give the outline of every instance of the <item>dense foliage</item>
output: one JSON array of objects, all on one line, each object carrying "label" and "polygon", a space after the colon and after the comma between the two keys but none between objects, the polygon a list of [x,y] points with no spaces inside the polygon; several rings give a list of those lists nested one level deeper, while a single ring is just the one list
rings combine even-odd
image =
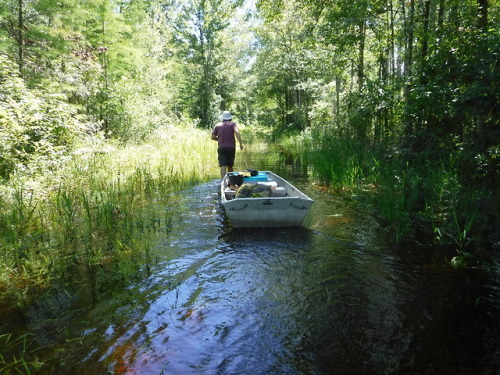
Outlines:
[{"label": "dense foliage", "polygon": [[0,176],[6,181],[16,174],[54,167],[81,138],[98,134],[124,141],[141,141],[158,128],[195,122],[200,128],[211,128],[221,110],[231,109],[240,121],[272,127],[275,136],[298,135],[293,141],[313,168],[316,178],[334,186],[374,187],[379,198],[372,203],[401,239],[422,232],[431,240],[459,242],[460,251],[472,242],[493,244],[498,241],[499,129],[499,59],[498,0],[355,0],[265,0],[253,1],[231,0],[139,0],[131,2],[112,0],[77,1],[7,0],[0,3],[1,99]]},{"label": "dense foliage", "polygon": [[498,241],[500,223],[498,186],[500,185],[499,56],[498,2],[494,0],[443,1],[435,0],[414,1],[376,0],[341,1],[262,1],[257,2],[265,22],[258,32],[261,48],[256,65],[260,103],[273,112],[273,124],[279,132],[301,131],[294,142],[319,179],[330,184],[364,190],[369,186],[377,191],[371,203],[399,239],[411,236],[424,243],[450,244],[462,254],[473,245],[488,245]]},{"label": "dense foliage", "polygon": [[6,178],[15,172],[19,172],[29,168],[33,168],[42,164],[49,167],[53,159],[66,154],[82,131],[82,124],[78,119],[75,108],[68,104],[64,97],[42,90],[29,90],[19,77],[17,71],[4,55],[0,55],[0,99],[0,161],[0,177]]},{"label": "dense foliage", "polygon": [[[32,302],[33,298],[82,266],[95,273],[113,269],[120,278],[127,278],[127,271],[120,270],[121,259],[143,257],[149,263],[149,248],[169,230],[170,220],[159,206],[169,205],[175,191],[216,174],[208,132],[222,110],[231,110],[240,124],[267,126],[264,133],[283,145],[282,153],[300,158],[316,179],[338,193],[347,191],[378,216],[383,226],[399,241],[409,239],[414,244],[442,244],[452,265],[463,266],[490,256],[500,245],[500,125],[500,65],[499,0],[1,0],[0,5],[0,308],[5,313]],[[32,363],[26,363],[26,336],[15,339],[1,334],[0,367],[17,372],[36,372],[43,366],[35,352]]]}]

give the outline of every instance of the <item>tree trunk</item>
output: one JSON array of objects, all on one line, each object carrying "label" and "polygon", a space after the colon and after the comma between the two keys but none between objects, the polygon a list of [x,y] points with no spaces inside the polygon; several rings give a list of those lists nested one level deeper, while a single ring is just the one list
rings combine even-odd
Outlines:
[{"label": "tree trunk", "polygon": [[429,0],[425,0],[424,3],[423,25],[422,49],[422,65],[425,65],[426,58],[428,54],[428,45],[429,35],[430,9],[431,1]]},{"label": "tree trunk", "polygon": [[414,22],[415,4],[415,0],[410,0],[410,12],[408,16],[407,33],[406,61],[405,62],[405,76],[407,80],[411,78],[412,74],[413,54],[414,32]]},{"label": "tree trunk", "polygon": [[477,0],[478,4],[478,26],[481,28],[486,28],[486,27],[488,23],[488,0]]},{"label": "tree trunk", "polygon": [[[101,89],[102,93],[100,99],[100,118],[102,122],[102,129],[106,136],[110,136],[110,126],[108,106],[109,94],[109,71],[108,55],[104,49],[101,55],[100,60],[103,70],[103,86]],[[101,19],[101,23],[102,45],[106,47],[107,45],[106,12],[105,7],[102,7]]]},{"label": "tree trunk", "polygon": [[336,111],[335,109],[336,114],[336,118],[335,120],[337,124],[340,124],[340,101],[341,85],[341,81],[339,75],[337,75],[336,78]]},{"label": "tree trunk", "polygon": [[439,30],[442,30],[444,22],[445,3],[445,0],[439,0],[438,20],[438,26]]},{"label": "tree trunk", "polygon": [[359,48],[358,73],[358,88],[361,92],[363,86],[364,78],[364,52],[365,42],[366,28],[364,20],[362,20],[362,21],[359,25],[359,35],[360,39]]},{"label": "tree trunk", "polygon": [[397,64],[395,54],[395,42],[394,19],[394,11],[393,4],[392,0],[390,0],[389,3],[389,13],[390,11],[389,17],[390,15],[389,19],[390,25],[389,23],[390,35],[389,46],[390,54],[389,59],[390,57],[390,65],[389,70],[390,70],[389,74],[392,79],[394,80],[397,69],[396,68]]},{"label": "tree trunk", "polygon": [[19,68],[21,76],[23,76],[24,54],[24,36],[23,32],[24,28],[24,17],[23,0],[18,0],[18,60]]},{"label": "tree trunk", "polygon": [[[405,30],[407,38],[405,58],[404,76],[405,76],[407,83],[405,87],[405,98],[407,107],[411,104],[409,98],[411,90],[411,85],[413,57],[413,50],[414,28],[414,22],[415,0],[410,0],[410,6],[409,15],[406,15],[405,0],[402,0],[402,4],[403,14],[405,21]],[[407,118],[406,123],[406,134],[409,135],[413,133],[413,122],[411,118]]]}]

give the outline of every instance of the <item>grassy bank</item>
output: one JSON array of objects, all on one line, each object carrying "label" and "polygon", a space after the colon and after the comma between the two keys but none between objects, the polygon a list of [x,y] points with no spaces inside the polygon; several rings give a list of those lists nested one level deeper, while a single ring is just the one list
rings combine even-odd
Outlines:
[{"label": "grassy bank", "polygon": [[169,127],[156,132],[146,143],[138,145],[118,145],[102,139],[90,139],[55,168],[46,163],[35,171],[26,171],[13,176],[10,181],[0,186],[0,292],[1,308],[5,309],[22,306],[42,291],[47,289],[73,267],[83,264],[98,265],[148,248],[148,244],[169,230],[170,219],[164,208],[169,204],[172,193],[200,181],[217,175],[213,146],[206,132],[193,129],[180,129]]},{"label": "grassy bank", "polygon": [[386,229],[392,234],[396,241],[410,240],[417,243],[441,245],[450,250],[450,258],[455,266],[471,260],[472,255],[483,256],[499,238],[500,210],[498,191],[494,186],[494,181],[477,178],[463,168],[464,155],[459,152],[438,155],[397,152],[390,152],[386,150],[372,151],[361,142],[308,132],[301,135],[289,138],[284,143],[285,147],[312,167],[312,173],[317,181],[331,187],[336,192],[347,192],[357,198],[366,206],[372,208]]}]

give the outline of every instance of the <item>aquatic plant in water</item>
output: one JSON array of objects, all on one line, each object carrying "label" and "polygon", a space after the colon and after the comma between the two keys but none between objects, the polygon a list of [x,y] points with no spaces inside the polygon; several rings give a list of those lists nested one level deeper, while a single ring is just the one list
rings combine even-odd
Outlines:
[{"label": "aquatic plant in water", "polygon": [[2,185],[0,207],[0,258],[2,266],[0,270],[0,300],[9,305],[21,306],[29,302],[39,291],[50,287],[52,280],[59,278],[68,270],[83,263],[93,265],[106,262],[122,253],[132,253],[143,250],[142,243],[154,243],[154,239],[169,231],[170,220],[164,207],[169,204],[172,193],[202,180],[208,179],[216,170],[212,151],[206,144],[212,145],[204,132],[194,129],[180,129],[169,127],[153,135],[146,143],[122,146],[106,141],[95,141],[79,148],[65,165],[52,174],[14,176],[8,184]]}]

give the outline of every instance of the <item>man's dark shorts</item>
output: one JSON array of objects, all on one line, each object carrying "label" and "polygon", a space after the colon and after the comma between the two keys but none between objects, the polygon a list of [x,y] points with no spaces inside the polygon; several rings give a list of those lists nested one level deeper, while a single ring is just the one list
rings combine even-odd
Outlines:
[{"label": "man's dark shorts", "polygon": [[236,150],[236,148],[230,147],[222,147],[218,148],[218,157],[219,165],[220,167],[225,166],[232,167],[234,166],[234,162]]}]

